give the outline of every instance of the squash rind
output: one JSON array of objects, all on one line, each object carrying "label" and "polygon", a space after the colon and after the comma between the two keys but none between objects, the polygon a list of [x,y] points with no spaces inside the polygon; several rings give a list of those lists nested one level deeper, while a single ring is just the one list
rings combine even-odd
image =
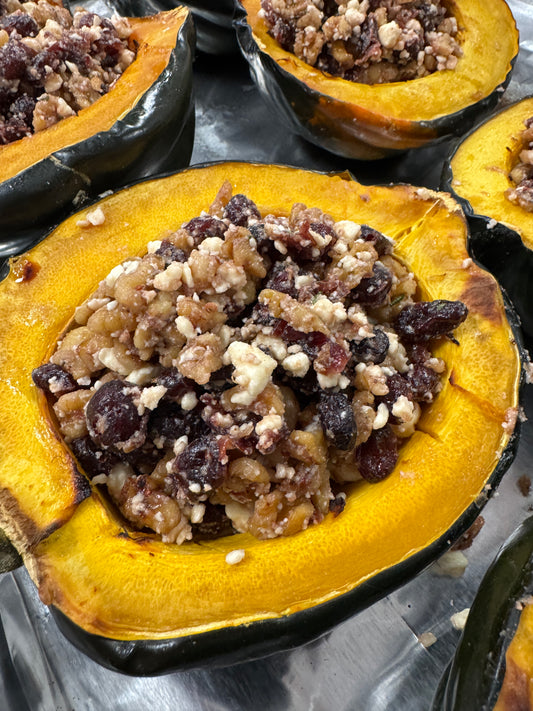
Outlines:
[{"label": "squash rind", "polygon": [[[157,79],[139,96],[131,97],[129,109],[112,124],[108,130],[94,132],[85,139],[66,145],[0,182],[0,253],[11,253],[14,244],[30,241],[37,231],[46,229],[50,222],[75,209],[80,196],[84,199],[96,197],[101,191],[119,186],[166,168],[187,166],[190,158],[194,134],[194,109],[192,99],[192,59],[194,47],[194,28],[192,18],[186,8],[176,8],[165,15],[157,15],[164,35],[173,25],[177,28],[176,44]],[[3,147],[11,150],[31,150],[31,138]],[[63,121],[82,121],[84,116],[80,115]]]},{"label": "squash rind", "polygon": [[[40,267],[32,280],[18,284],[11,272],[0,287],[0,342],[25,354],[15,365],[1,363],[12,387],[0,391],[0,402],[10,402],[33,368],[42,363],[69,320],[74,309],[119,260],[140,252],[147,242],[168,229],[176,228],[206,207],[226,177],[237,191],[246,193],[265,211],[288,210],[295,201],[319,206],[337,219],[359,219],[398,239],[399,255],[414,266],[422,292],[433,298],[464,298],[472,313],[456,334],[462,346],[445,343],[437,351],[448,362],[450,381],[421,421],[421,428],[403,450],[397,469],[380,485],[356,485],[343,514],[291,537],[262,542],[242,534],[208,543],[169,546],[142,534],[126,533],[95,492],[72,511],[49,502],[51,516],[38,521],[43,540],[36,544],[14,538],[44,602],[58,608],[85,631],[78,639],[97,634],[96,648],[110,648],[103,662],[131,673],[150,673],[204,663],[224,663],[301,643],[383,595],[421,569],[466,529],[477,515],[485,499],[485,486],[495,487],[514,456],[518,433],[508,418],[516,414],[521,373],[519,357],[495,282],[470,261],[466,248],[466,224],[460,208],[449,196],[407,186],[361,186],[346,175],[329,176],[281,166],[224,163],[194,168],[164,178],[145,181],[107,197],[100,203],[106,218],[104,225],[83,229],[76,225],[85,211],[68,219],[23,258]],[[27,479],[13,474],[0,464],[0,487],[16,488],[21,510],[29,519],[35,518]],[[39,460],[60,461],[59,475],[67,470],[68,456],[60,442],[51,440]],[[474,458],[470,444],[457,438],[467,420],[479,445]],[[225,554],[236,548],[245,548],[245,558],[237,567],[225,564]],[[432,510],[435,494],[445,504],[420,526],[420,512]],[[141,665],[133,640],[152,651]],[[18,451],[36,446],[26,434],[14,445]],[[9,512],[3,511],[0,490],[0,524],[9,526]],[[457,488],[457,473],[464,470],[466,461],[471,470]],[[30,395],[33,417],[41,411],[34,393]],[[48,526],[72,517],[50,535]],[[87,541],[87,530],[93,545],[73,545],[72,541]],[[503,388],[492,388],[496,371]],[[7,436],[0,428],[0,444]],[[43,432],[50,431],[44,419]]]},{"label": "squash rind", "polygon": [[[504,1],[497,0],[486,10],[475,0],[454,2],[454,6],[462,11],[469,7],[465,51],[456,71],[438,72],[426,77],[408,82],[370,86],[332,77],[306,64],[294,55],[285,51],[268,35],[263,21],[257,18],[259,0],[237,0],[234,22],[241,50],[249,62],[251,72],[264,99],[296,132],[311,142],[334,153],[350,159],[373,160],[421,146],[442,137],[463,134],[477,120],[497,105],[509,81],[518,51],[518,32],[510,10]],[[487,69],[495,61],[499,63],[492,78]]]},{"label": "squash rind", "polygon": [[449,191],[462,205],[470,225],[472,255],[493,274],[507,291],[518,311],[526,339],[526,344],[530,349],[533,345],[533,313],[531,307],[533,298],[533,215],[508,201],[503,192],[512,185],[508,175],[519,148],[519,137],[524,128],[523,120],[533,115],[533,97],[528,97],[506,107],[476,127],[455,144],[444,166],[441,184],[443,189]]}]

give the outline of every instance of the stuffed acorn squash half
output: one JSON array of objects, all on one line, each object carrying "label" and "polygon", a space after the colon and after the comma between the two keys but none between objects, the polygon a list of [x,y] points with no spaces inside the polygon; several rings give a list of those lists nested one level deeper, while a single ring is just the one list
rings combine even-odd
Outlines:
[{"label": "stuffed acorn squash half", "polygon": [[[68,638],[104,665],[132,674],[153,674],[174,669],[241,661],[306,642],[393,589],[434,559],[470,525],[514,456],[521,368],[519,352],[497,282],[469,258],[467,225],[459,205],[448,195],[404,185],[392,187],[362,186],[349,175],[326,175],[280,166],[220,163],[138,183],[109,196],[63,222],[29,252],[14,259],[0,289],[0,400],[4,414],[0,426],[0,522]],[[415,371],[424,378],[418,399],[404,389]],[[225,509],[230,528],[207,515]],[[151,475],[141,474],[148,459]]]},{"label": "stuffed acorn squash half", "polygon": [[[365,3],[343,10],[344,14],[324,20],[328,13],[325,3],[322,18],[317,18],[302,5],[264,0],[241,0],[237,5],[235,23],[239,44],[259,88],[265,99],[297,133],[319,146],[346,158],[370,160],[421,146],[439,137],[462,134],[485,113],[497,104],[508,82],[518,50],[518,30],[508,6],[501,0],[459,0],[407,16],[410,4],[396,6],[395,19],[375,2],[370,13]],[[445,25],[432,27],[425,40],[419,38],[432,13],[445,10],[453,35],[446,40],[458,44],[454,61],[436,70],[450,49],[435,45],[434,40],[441,42]],[[401,80],[406,64],[426,63],[430,53],[435,58],[427,75]],[[374,78],[372,61],[386,55],[390,61],[382,62],[381,74]],[[359,68],[370,62],[370,70],[361,81]],[[397,62],[402,71],[389,80],[390,70]],[[412,35],[414,25],[418,33],[415,40]]]},{"label": "stuffed acorn squash half", "polygon": [[[103,191],[147,175],[166,167],[182,167],[188,164],[192,149],[194,122],[192,99],[192,57],[194,49],[194,28],[191,14],[186,8],[179,7],[155,15],[130,17],[129,46],[136,57],[106,93],[89,105],[46,128],[0,146],[0,250],[10,255],[21,240],[30,241],[38,230],[46,229],[52,221]],[[150,12],[150,3],[120,2],[111,3],[110,10],[123,15],[145,15]],[[55,66],[77,48],[65,48],[62,55],[56,59],[30,47],[27,52],[35,59]],[[13,66],[3,57],[2,72],[13,72]],[[50,65],[43,67],[53,77],[59,77],[60,67],[54,75]],[[83,82],[83,59],[80,59],[81,77]],[[29,44],[39,38],[24,38]]]},{"label": "stuffed acorn squash half", "polygon": [[493,711],[513,711],[530,708],[533,701],[532,685],[533,673],[533,607],[531,603],[531,595],[533,591],[532,573],[533,551],[533,521],[530,517],[522,523],[503,545],[484,576],[471,608],[463,634],[449,668],[442,679],[432,707],[433,711],[466,711],[473,708],[481,708]]},{"label": "stuffed acorn squash half", "polygon": [[533,338],[533,329],[531,277],[533,273],[533,203],[531,154],[533,143],[530,126],[533,115],[533,98],[529,97],[507,107],[477,127],[456,146],[443,172],[443,188],[451,191],[463,205],[470,224],[472,235],[471,247],[476,258],[494,274],[509,293],[518,311],[530,346]]}]

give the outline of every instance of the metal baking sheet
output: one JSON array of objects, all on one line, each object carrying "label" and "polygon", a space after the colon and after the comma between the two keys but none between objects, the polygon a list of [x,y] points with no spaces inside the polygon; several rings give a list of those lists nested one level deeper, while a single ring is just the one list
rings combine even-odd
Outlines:
[{"label": "metal baking sheet", "polygon": [[[453,614],[469,608],[482,576],[502,542],[532,510],[533,498],[522,494],[517,481],[524,475],[531,475],[533,447],[533,398],[530,384],[525,407],[529,420],[523,423],[521,442],[516,460],[484,511],[485,524],[471,547],[465,551],[467,565],[460,578],[440,574],[435,565],[391,595],[348,620],[317,641],[291,651],[228,668],[177,673],[158,678],[131,678],[106,670],[85,657],[61,636],[24,569],[0,577],[0,709],[7,711],[175,711],[331,711],[428,711],[439,679],[453,653],[460,634],[450,621]],[[195,65],[197,131],[192,163],[229,159],[288,164],[319,170],[349,170],[363,182],[407,182],[437,188],[449,142],[369,165],[335,157],[292,135],[264,105],[250,78],[245,61],[238,55],[221,57],[198,55]],[[521,49],[513,79],[503,101],[508,102],[533,92],[533,1],[510,0],[521,34]]]}]

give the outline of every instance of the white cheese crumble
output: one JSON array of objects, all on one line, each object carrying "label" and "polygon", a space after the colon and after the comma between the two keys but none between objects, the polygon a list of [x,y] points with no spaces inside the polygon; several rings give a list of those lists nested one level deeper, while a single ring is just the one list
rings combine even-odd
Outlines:
[{"label": "white cheese crumble", "polygon": [[452,615],[450,618],[451,623],[454,629],[461,631],[464,629],[470,610],[470,608],[466,608]]},{"label": "white cheese crumble", "polygon": [[225,560],[227,564],[234,565],[240,563],[244,559],[245,555],[245,551],[242,549],[236,549],[231,551],[226,555]]},{"label": "white cheese crumble", "polygon": [[326,296],[322,295],[311,305],[311,308],[321,319],[328,327],[332,328],[338,324],[344,322],[348,317],[347,313],[342,303],[330,301]]},{"label": "white cheese crumble", "polygon": [[185,393],[181,399],[180,404],[182,409],[188,411],[192,410],[198,404],[198,399],[196,395],[193,391]]},{"label": "white cheese crumble", "polygon": [[283,360],[281,364],[284,369],[296,377],[304,377],[308,372],[310,365],[310,359],[304,352],[298,352],[289,355],[285,358]]},{"label": "white cheese crumble", "polygon": [[100,205],[96,208],[86,213],[85,217],[77,221],[76,225],[83,228],[86,227],[101,226],[105,221],[105,215]]},{"label": "white cheese crumble", "polygon": [[145,366],[132,371],[127,375],[126,380],[128,382],[135,385],[144,385],[152,380],[153,376],[154,378],[157,373],[158,369],[156,366]]},{"label": "white cheese crumble", "polygon": [[228,347],[224,356],[224,363],[233,365],[235,369],[232,378],[235,383],[241,387],[243,391],[232,394],[231,401],[236,404],[250,405],[269,383],[272,373],[277,366],[277,361],[265,353],[258,347],[239,341],[234,341]]},{"label": "white cheese crumble", "polygon": [[153,410],[157,407],[159,402],[166,392],[167,392],[167,388],[163,385],[155,385],[143,389],[140,396],[140,403],[149,410]]}]

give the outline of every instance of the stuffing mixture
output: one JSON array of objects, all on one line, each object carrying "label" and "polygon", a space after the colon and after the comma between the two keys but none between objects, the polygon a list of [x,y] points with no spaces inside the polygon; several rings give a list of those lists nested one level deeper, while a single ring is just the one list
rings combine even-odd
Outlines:
[{"label": "stuffing mixture", "polygon": [[528,212],[533,212],[533,117],[529,117],[525,122],[525,128],[522,133],[521,140],[523,148],[519,154],[518,162],[513,168],[509,176],[513,186],[506,191],[505,196],[512,202]]},{"label": "stuffing mixture", "polygon": [[128,20],[117,16],[109,20],[79,8],[73,14],[56,1],[40,0],[21,3],[17,0],[0,0],[0,145],[6,144],[47,128],[90,105],[109,90],[135,57],[135,53],[128,47],[128,37],[131,31]]},{"label": "stuffing mixture", "polygon": [[308,64],[332,75],[359,83],[376,84],[411,80],[445,69],[454,69],[462,52],[457,38],[458,30],[456,18],[449,13],[441,0],[261,0],[262,14],[272,36],[285,50],[293,53]]},{"label": "stuffing mixture", "polygon": [[63,437],[93,483],[106,486],[110,496],[131,526],[157,532],[165,542],[178,542],[239,531],[264,539],[292,534],[343,510],[346,484],[361,479],[378,483],[394,469],[400,442],[414,432],[423,403],[431,402],[440,388],[445,363],[429,351],[434,339],[449,338],[468,313],[462,302],[413,300],[418,288],[413,274],[393,254],[393,241],[367,225],[335,220],[318,209],[295,203],[289,216],[261,215],[255,203],[242,194],[233,195],[229,181],[223,185],[210,208],[178,229],[150,243],[146,254],[118,264],[75,312],[75,319],[47,363],[33,371],[34,382],[48,394]]}]

